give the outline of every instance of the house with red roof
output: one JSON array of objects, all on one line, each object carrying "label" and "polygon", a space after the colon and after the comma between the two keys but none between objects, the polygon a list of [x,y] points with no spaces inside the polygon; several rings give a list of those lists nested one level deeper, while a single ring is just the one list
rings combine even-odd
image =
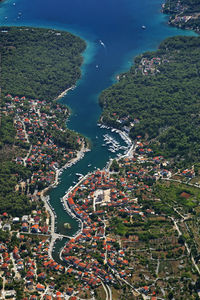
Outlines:
[{"label": "house with red roof", "polygon": [[45,291],[45,286],[41,284],[38,283],[36,286],[37,291],[41,291],[41,292]]}]

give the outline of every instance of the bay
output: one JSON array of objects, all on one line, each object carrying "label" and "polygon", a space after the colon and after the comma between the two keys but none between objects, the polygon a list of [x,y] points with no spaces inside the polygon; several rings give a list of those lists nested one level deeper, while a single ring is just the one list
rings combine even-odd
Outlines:
[{"label": "bay", "polygon": [[[90,139],[92,147],[90,152],[86,153],[85,157],[75,165],[63,172],[61,176],[59,185],[50,191],[50,201],[55,210],[57,217],[57,232],[69,235],[73,235],[78,229],[78,222],[73,219],[64,211],[60,200],[64,195],[68,188],[74,184],[77,180],[76,173],[88,174],[86,173],[95,169],[104,167],[109,158],[113,157],[106,147],[102,147],[103,141],[103,135],[108,131],[104,129],[100,129],[97,125],[101,110],[98,104],[98,97],[101,91],[114,83],[117,74],[128,69],[132,65],[134,56],[145,51],[151,50],[155,50],[159,44],[164,38],[177,35],[195,35],[190,31],[185,31],[167,26],[168,17],[160,13],[162,0],[91,0],[35,0],[31,1],[23,0],[7,0],[0,4],[0,25],[28,26],[52,28],[66,30],[78,35],[87,41],[87,48],[84,54],[84,63],[82,67],[82,77],[77,84],[77,88],[68,93],[61,101],[71,108],[72,114],[67,125],[69,128],[81,133]],[[54,258],[58,259],[59,249],[64,245],[60,241],[55,248]],[[70,222],[72,228],[68,230],[64,228],[64,222]],[[123,141],[116,137],[123,145]],[[142,29],[143,24],[147,29]]]}]

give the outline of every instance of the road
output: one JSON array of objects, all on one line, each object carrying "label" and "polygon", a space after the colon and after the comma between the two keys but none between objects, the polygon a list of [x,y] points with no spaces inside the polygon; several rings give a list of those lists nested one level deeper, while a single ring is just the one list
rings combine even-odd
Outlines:
[{"label": "road", "polygon": [[[191,261],[198,273],[200,276],[200,270],[194,259],[194,258],[191,253],[191,250],[186,242],[184,242],[184,245],[188,253],[189,257],[191,257]],[[175,182],[176,182],[187,185],[198,188],[200,188],[200,186],[195,184],[188,183],[187,181],[187,183],[180,181],[182,180],[177,180],[170,178],[161,178],[164,180]],[[173,217],[170,217],[172,220],[174,224],[179,236],[183,234],[182,233],[179,228],[177,222]],[[175,212],[179,214],[182,218],[181,222],[183,222],[189,217],[186,217],[179,213],[176,208],[172,207]]]},{"label": "road", "polygon": [[103,278],[99,277],[101,281],[101,283],[103,287],[106,294],[106,299],[104,300],[112,300],[112,292],[110,288],[107,284],[104,284],[102,279]]},{"label": "road", "polygon": [[107,299],[112,300],[112,291],[110,287],[106,284],[107,290],[108,288],[109,298]]},{"label": "road", "polygon": [[156,270],[156,274],[158,277],[160,263],[160,260],[158,259]]},{"label": "road", "polygon": [[110,266],[109,268],[113,274],[118,280],[122,281],[127,285],[132,288],[132,289],[135,293],[135,294],[139,296],[140,294],[143,298],[144,294],[143,294],[137,289],[126,280],[123,278],[121,278],[116,270],[111,268]]},{"label": "road", "polygon": [[196,184],[194,184],[187,182],[183,182],[180,180],[178,180],[170,178],[162,178],[162,180],[173,181],[171,182],[176,182],[187,185],[198,188],[200,188],[200,185]]},{"label": "road", "polygon": [[101,278],[100,277],[101,283],[102,285],[106,294],[106,299],[104,300],[109,300],[109,298],[108,291]]},{"label": "road", "polygon": [[27,154],[25,158],[23,158],[23,163],[26,168],[27,163],[28,162],[26,162],[30,154],[32,149],[32,145],[31,145]]},{"label": "road", "polygon": [[49,246],[48,253],[50,258],[52,259],[52,254],[55,241],[58,239],[66,238],[71,239],[72,237],[70,236],[58,234],[54,232],[55,233],[51,234],[51,240]]},{"label": "road", "polygon": [[[101,218],[101,220],[104,225],[104,233],[103,237],[106,242],[106,225],[105,220],[102,220]],[[105,255],[104,264],[107,264],[107,242],[106,244],[106,250]]]},{"label": "road", "polygon": [[4,276],[3,278],[3,284],[1,292],[2,298],[5,299],[5,286],[6,280]]},{"label": "road", "polygon": [[[191,251],[187,243],[185,242],[184,241],[184,245],[188,253],[189,257],[191,257],[192,264],[193,264],[197,271],[200,276],[200,270],[194,259],[194,258],[191,253]],[[177,221],[175,221],[173,217],[170,217],[174,223],[174,224],[179,236],[182,235],[182,234],[178,226]]]},{"label": "road", "polygon": [[17,276],[17,274],[21,274],[17,271],[17,269],[13,255],[13,254],[11,251],[10,257],[13,264],[13,270],[15,274],[14,278],[18,277]]}]

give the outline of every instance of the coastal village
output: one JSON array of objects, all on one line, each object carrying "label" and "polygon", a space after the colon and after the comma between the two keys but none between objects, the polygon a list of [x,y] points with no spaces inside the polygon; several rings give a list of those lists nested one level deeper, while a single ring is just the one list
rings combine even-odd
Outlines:
[{"label": "coastal village", "polygon": [[[0,123],[5,118],[10,118],[13,127],[14,139],[12,146],[12,163],[26,171],[26,176],[23,176],[13,168],[12,176],[16,183],[12,192],[27,197],[29,205],[28,213],[19,213],[9,206],[5,210],[0,207],[0,299],[47,300],[65,299],[70,300],[131,300],[182,299],[195,300],[200,298],[200,229],[200,164],[179,168],[175,165],[175,160],[155,153],[152,144],[140,135],[132,142],[128,135],[132,127],[140,123],[139,119],[132,115],[121,116],[114,112],[112,116],[118,126],[114,128],[107,127],[101,118],[99,126],[128,140],[126,147],[119,144],[107,134],[104,135],[104,145],[114,155],[103,169],[95,169],[86,175],[78,174],[79,182],[68,189],[60,200],[64,209],[78,224],[78,230],[74,235],[70,235],[73,223],[65,223],[65,234],[59,234],[56,230],[56,214],[49,200],[48,193],[50,189],[58,184],[61,172],[81,159],[88,150],[88,141],[82,136],[66,128],[66,121],[69,116],[69,108],[56,101],[30,99],[24,96],[15,96],[8,94],[2,99]],[[141,57],[137,68],[133,72],[141,72],[144,76],[160,73],[161,65],[169,62],[171,58],[147,55]],[[177,13],[170,19],[170,23],[179,27],[199,18],[199,13],[184,14],[187,8],[178,1],[175,9]],[[60,242],[63,242],[61,252],[59,246]],[[126,150],[122,155],[120,150]],[[105,47],[101,39],[100,44]]]},{"label": "coastal village", "polygon": [[160,72],[159,67],[162,64],[169,63],[169,59],[166,57],[162,57],[163,56],[159,57],[154,57],[150,59],[149,59],[146,57],[142,57],[142,58],[138,67],[136,70],[136,73],[139,69],[141,71],[142,75],[155,75],[155,74]]},{"label": "coastal village", "polygon": [[[48,133],[52,127],[61,132],[65,129],[56,123],[56,113],[66,115],[67,111],[56,103],[55,110],[45,113],[45,105],[41,106],[40,101],[21,99],[7,95],[5,106],[1,111],[6,114],[11,114],[15,109],[16,113],[15,123],[18,140],[28,146],[24,152],[25,156],[17,156],[15,163],[22,164],[35,171],[28,183],[20,183],[16,188],[23,193],[31,193],[31,184],[41,188],[31,196],[37,205],[30,215],[17,216],[13,217],[5,211],[1,216],[0,270],[1,278],[1,299],[80,299],[123,299],[125,293],[127,299],[163,299],[171,294],[188,295],[188,299],[196,289],[197,278],[200,273],[198,261],[198,255],[200,243],[196,230],[199,222],[199,195],[200,179],[198,170],[191,169],[177,170],[173,167],[170,161],[161,156],[155,156],[148,142],[144,142],[139,136],[126,155],[110,161],[109,165],[103,170],[97,170],[80,179],[80,182],[65,195],[62,201],[66,209],[80,224],[80,229],[76,236],[70,238],[62,250],[59,263],[52,258],[51,240],[55,230],[52,220],[53,216],[47,202],[39,190],[55,182],[57,170],[77,154],[73,152],[68,152],[54,143],[53,136]],[[81,144],[82,139],[77,137],[77,142]],[[37,143],[33,140],[37,134]],[[20,109],[28,106],[28,110]]]},{"label": "coastal village", "polygon": [[189,7],[189,3],[179,0],[177,1],[171,5],[170,1],[165,1],[167,2],[162,5],[162,9],[164,13],[168,13],[172,14],[169,19],[168,23],[171,25],[181,28],[190,29],[194,29],[198,34],[200,29],[199,26],[199,20],[200,14],[199,10],[195,8],[194,4],[191,10]]},{"label": "coastal village", "polygon": [[[73,132],[71,132],[66,128],[65,121],[69,115],[67,107],[56,102],[52,103],[47,101],[34,100],[23,97],[14,97],[8,94],[5,98],[1,111],[5,116],[14,115],[14,125],[16,132],[16,145],[20,147],[19,155],[15,159],[17,164],[20,164],[32,171],[32,177],[25,182],[20,182],[16,189],[22,188],[21,189],[32,192],[37,189],[38,191],[54,183],[54,182],[58,177],[58,170],[64,166],[73,158],[77,157],[77,151],[84,147],[84,139]],[[23,154],[27,155],[24,158]]]}]

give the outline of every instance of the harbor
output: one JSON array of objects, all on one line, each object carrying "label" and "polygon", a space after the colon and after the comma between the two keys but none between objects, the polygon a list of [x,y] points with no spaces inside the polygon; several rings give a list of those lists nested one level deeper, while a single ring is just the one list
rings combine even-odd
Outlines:
[{"label": "harbor", "polygon": [[[106,129],[110,132],[103,135],[104,142],[102,145],[103,147],[107,147],[109,151],[113,153],[117,153],[117,156],[120,157],[121,155],[122,154],[116,152],[119,152],[120,150],[124,151],[124,154],[126,154],[132,143],[132,142],[127,133],[124,131],[114,128],[98,123],[97,125],[102,129]],[[126,145],[121,145],[121,143],[114,137],[113,137],[112,133],[117,133],[123,141],[124,141]]]}]

